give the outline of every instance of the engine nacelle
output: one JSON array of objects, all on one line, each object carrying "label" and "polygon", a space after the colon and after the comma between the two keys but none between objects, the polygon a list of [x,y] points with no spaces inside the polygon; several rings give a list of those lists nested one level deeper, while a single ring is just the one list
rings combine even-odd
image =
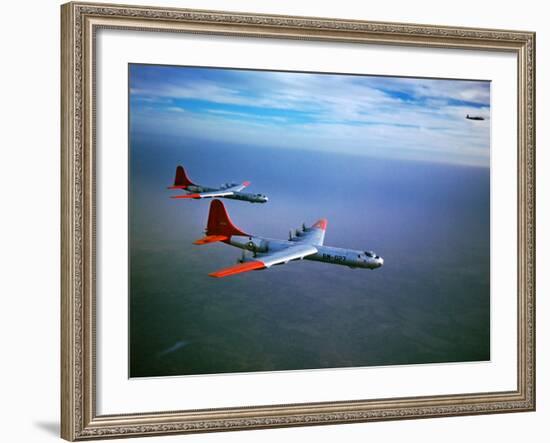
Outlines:
[{"label": "engine nacelle", "polygon": [[268,248],[267,246],[267,242],[263,240],[255,238],[249,238],[245,245],[246,249],[255,253],[260,252],[266,252]]}]

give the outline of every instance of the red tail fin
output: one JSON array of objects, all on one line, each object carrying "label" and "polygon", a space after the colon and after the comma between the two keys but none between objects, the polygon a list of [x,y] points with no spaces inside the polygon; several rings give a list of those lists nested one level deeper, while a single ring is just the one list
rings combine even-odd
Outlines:
[{"label": "red tail fin", "polygon": [[216,199],[211,201],[207,227],[207,235],[223,235],[227,236],[236,235],[241,235],[246,236],[248,235],[234,225],[231,220],[227,212],[223,203],[219,200]]},{"label": "red tail fin", "polygon": [[190,185],[194,185],[194,184],[188,177],[186,173],[184,168],[181,166],[177,166],[176,173],[173,186],[169,187],[169,189],[184,189],[188,187]]},{"label": "red tail fin", "polygon": [[219,241],[226,241],[233,235],[249,236],[233,224],[223,204],[220,200],[214,199],[216,200],[211,201],[206,233],[206,237],[195,242],[195,244],[204,244]]}]

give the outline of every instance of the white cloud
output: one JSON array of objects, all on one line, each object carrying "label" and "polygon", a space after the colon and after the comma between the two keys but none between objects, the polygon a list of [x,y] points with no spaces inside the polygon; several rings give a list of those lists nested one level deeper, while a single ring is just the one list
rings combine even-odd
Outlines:
[{"label": "white cloud", "polygon": [[[252,145],[258,147],[275,147],[289,149],[301,149],[340,152],[361,155],[409,159],[428,161],[438,161],[479,166],[488,166],[489,160],[488,141],[484,135],[485,131],[481,127],[436,129],[423,126],[411,127],[398,127],[391,125],[361,125],[341,123],[314,123],[289,125],[284,122],[277,122],[257,120],[244,120],[240,117],[229,120],[225,113],[212,113],[206,114],[185,113],[169,115],[155,121],[155,128],[162,133],[185,137],[207,138],[212,141]],[[152,119],[147,115],[136,115],[135,124],[139,126],[147,125]]]},{"label": "white cloud", "polygon": [[[226,141],[262,146],[278,146],[286,148],[312,149],[422,160],[434,160],[483,166],[489,166],[490,120],[489,103],[490,85],[486,82],[446,80],[285,73],[271,72],[231,71],[232,77],[222,80],[204,78],[189,80],[182,76],[182,80],[153,85],[135,85],[131,91],[132,96],[152,100],[176,100],[197,99],[206,103],[201,110],[172,113],[142,108],[142,112],[155,114],[155,126],[169,133],[209,138],[216,141]],[[487,120],[474,122],[465,119],[466,114],[484,116]],[[180,110],[172,104],[166,111]],[[277,112],[262,113],[263,109]],[[149,124],[144,118],[142,125]]]}]

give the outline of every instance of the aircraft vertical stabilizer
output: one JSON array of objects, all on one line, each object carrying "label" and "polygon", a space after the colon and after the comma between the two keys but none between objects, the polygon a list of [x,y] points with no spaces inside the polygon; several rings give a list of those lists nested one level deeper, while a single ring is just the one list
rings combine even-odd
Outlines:
[{"label": "aircraft vertical stabilizer", "polygon": [[223,204],[220,200],[215,199],[211,202],[206,231],[206,237],[205,237],[194,242],[196,244],[203,244],[228,240],[232,235],[245,236],[249,236],[247,234],[235,226],[231,220]]},{"label": "aircraft vertical stabilizer", "polygon": [[194,184],[188,177],[184,168],[180,165],[178,167],[177,165],[176,173],[173,186],[169,187],[169,189],[185,189],[189,186]]}]

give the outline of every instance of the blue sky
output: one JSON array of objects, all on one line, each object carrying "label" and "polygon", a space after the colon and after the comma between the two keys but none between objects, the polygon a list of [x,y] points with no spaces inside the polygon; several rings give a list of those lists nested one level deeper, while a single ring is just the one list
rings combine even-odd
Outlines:
[{"label": "blue sky", "polygon": [[[317,150],[380,157],[489,167],[490,149],[490,83],[481,81],[443,80],[328,74],[320,74],[146,65],[132,65],[130,69],[130,103],[132,131],[154,135],[159,134],[206,140],[221,143],[226,142],[271,148]],[[486,121],[473,121],[465,119],[466,114],[484,116]]]}]

